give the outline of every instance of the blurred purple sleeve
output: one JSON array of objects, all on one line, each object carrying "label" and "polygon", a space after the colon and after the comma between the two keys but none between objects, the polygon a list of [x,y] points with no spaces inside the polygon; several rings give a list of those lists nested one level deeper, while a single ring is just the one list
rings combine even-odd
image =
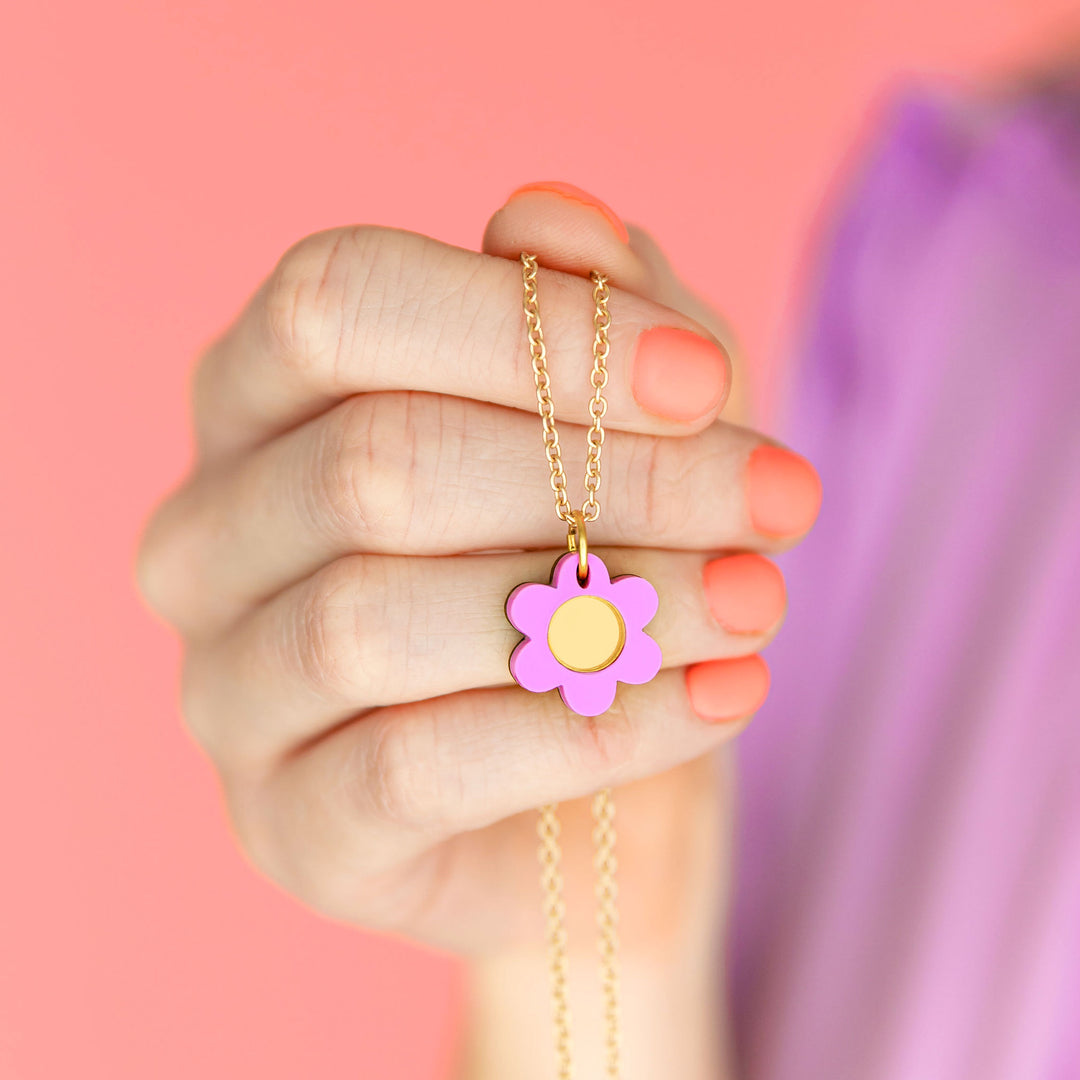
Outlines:
[{"label": "blurred purple sleeve", "polygon": [[1076,82],[983,104],[913,96],[892,110],[832,228],[799,351],[785,439],[819,466],[826,490],[821,520],[805,545],[783,560],[791,589],[789,622],[768,655],[775,674],[771,701],[740,742],[741,800],[731,976],[740,1054],[745,1080],[1063,1080],[1080,1077],[1080,86]]}]

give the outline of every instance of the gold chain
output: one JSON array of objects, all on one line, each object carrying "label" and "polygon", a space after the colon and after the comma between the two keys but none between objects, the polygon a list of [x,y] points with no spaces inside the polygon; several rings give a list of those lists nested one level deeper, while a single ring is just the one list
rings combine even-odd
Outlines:
[{"label": "gold chain", "polygon": [[561,863],[560,830],[555,803],[541,807],[538,825],[540,864],[545,916],[547,923],[547,945],[549,956],[556,1058],[558,1080],[572,1080],[572,1067],[567,982],[568,965]]},{"label": "gold chain", "polygon": [[600,969],[604,1003],[606,1064],[606,1076],[611,1080],[618,1080],[620,1068],[620,1023],[619,1000],[618,941],[617,925],[618,921],[615,842],[616,836],[614,825],[615,805],[611,788],[600,790],[594,797],[592,807],[595,824],[593,835],[597,876],[596,894],[598,902],[597,920],[599,931]]},{"label": "gold chain", "polygon": [[[524,307],[539,412],[558,517],[567,523],[571,549],[586,555],[584,521],[596,521],[600,512],[601,455],[604,439],[603,418],[608,407],[603,392],[606,386],[610,320],[607,305],[610,293],[605,276],[593,270],[594,328],[591,415],[585,475],[586,499],[580,511],[573,511],[568,498],[546,360],[546,354],[537,296],[537,259],[522,252]],[[605,1074],[608,1080],[618,1080],[620,1072],[620,1028],[618,959],[615,808],[611,789],[603,789],[594,796],[592,804],[600,964],[605,1026]],[[550,971],[555,1048],[558,1080],[570,1080],[573,1076],[570,1018],[567,988],[568,963],[559,822],[556,803],[540,807],[538,827],[540,867]]]},{"label": "gold chain", "polygon": [[[543,428],[543,441],[550,468],[550,482],[555,496],[557,516],[569,524],[572,520],[572,510],[566,491],[567,482],[563,466],[547,367],[547,359],[537,297],[537,259],[522,252],[524,307],[539,413]],[[603,419],[608,408],[603,392],[608,380],[606,365],[610,349],[608,334],[610,319],[607,307],[610,294],[606,276],[592,271],[594,310],[593,366],[590,378],[594,393],[588,406],[592,421],[587,437],[588,449],[585,474],[586,499],[581,510],[586,522],[593,522],[599,517],[600,507],[598,496],[601,480],[601,455],[604,439]]]}]

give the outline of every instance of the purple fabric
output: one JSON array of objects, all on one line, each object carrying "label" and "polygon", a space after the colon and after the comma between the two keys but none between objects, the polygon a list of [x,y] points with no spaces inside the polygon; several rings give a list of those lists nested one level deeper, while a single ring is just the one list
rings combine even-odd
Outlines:
[{"label": "purple fabric", "polygon": [[791,598],[788,624],[768,654],[775,677],[770,702],[741,741],[740,829],[731,971],[739,1052],[746,1080],[1059,1080],[1080,1078],[1080,91],[1075,86],[972,107],[921,95],[896,107],[834,229],[801,350],[785,439],[819,465],[826,494],[820,521],[807,543],[784,560]]}]

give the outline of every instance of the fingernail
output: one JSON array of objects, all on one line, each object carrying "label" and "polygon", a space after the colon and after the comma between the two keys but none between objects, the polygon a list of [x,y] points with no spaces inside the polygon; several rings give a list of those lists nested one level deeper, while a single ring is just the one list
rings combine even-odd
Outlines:
[{"label": "fingernail", "polygon": [[748,657],[704,662],[688,667],[686,675],[686,684],[692,708],[699,717],[710,722],[718,722],[745,717],[755,712],[763,703],[768,693],[770,682],[768,666],[760,656],[753,655]]},{"label": "fingernail", "polygon": [[728,366],[725,354],[715,343],[691,331],[669,327],[653,327],[643,332],[637,339],[631,376],[633,396],[641,407],[653,414],[681,422],[697,420],[718,409],[723,402],[728,383]]},{"label": "fingernail", "polygon": [[507,199],[508,203],[520,196],[532,193],[541,193],[555,195],[599,212],[613,229],[622,243],[629,243],[629,236],[626,226],[618,215],[606,204],[585,190],[568,183],[557,181],[545,181],[527,184],[515,190]]},{"label": "fingernail", "polygon": [[792,537],[801,535],[810,529],[817,517],[822,497],[822,485],[816,470],[806,459],[786,449],[764,444],[753,451],[748,462],[746,476],[748,508],[753,526],[760,534],[776,537]]},{"label": "fingernail", "polygon": [[704,567],[704,587],[709,610],[716,619],[728,632],[736,634],[762,634],[774,627],[784,613],[786,601],[786,591],[783,575],[775,564],[762,556],[748,553],[713,559]]}]

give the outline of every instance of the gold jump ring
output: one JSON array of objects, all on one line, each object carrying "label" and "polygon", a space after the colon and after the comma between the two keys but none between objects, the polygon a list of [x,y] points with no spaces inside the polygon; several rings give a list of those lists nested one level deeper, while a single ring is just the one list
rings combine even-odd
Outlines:
[{"label": "gold jump ring", "polygon": [[582,510],[572,510],[571,519],[568,523],[568,551],[578,553],[578,569],[577,574],[579,582],[584,585],[588,575],[588,544],[585,518]]}]

